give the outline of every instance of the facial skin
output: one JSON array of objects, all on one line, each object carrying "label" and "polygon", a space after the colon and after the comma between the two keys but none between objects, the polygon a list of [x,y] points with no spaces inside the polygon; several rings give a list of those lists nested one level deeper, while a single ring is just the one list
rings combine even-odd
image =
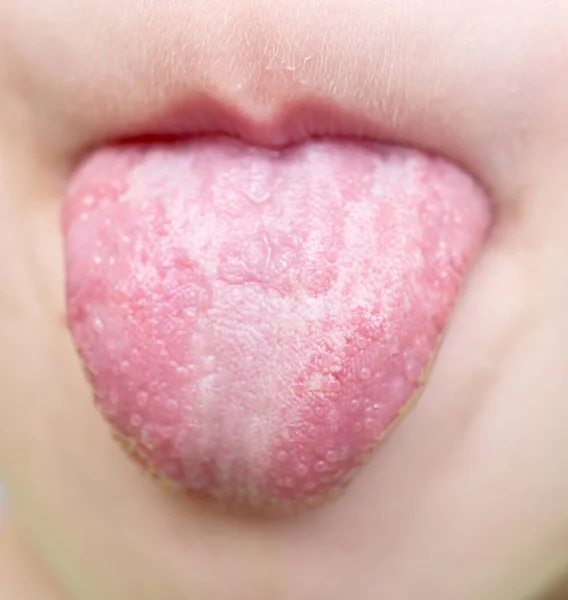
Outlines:
[{"label": "facial skin", "polygon": [[[6,553],[16,565],[4,574],[11,597],[86,600],[366,599],[521,600],[547,597],[568,566],[568,393],[566,227],[568,220],[568,3],[519,0],[434,2],[417,0],[248,2],[244,0],[197,2],[5,0],[0,5],[0,354],[0,469],[10,498],[11,522],[6,527]],[[60,212],[68,175],[84,151],[101,141],[128,133],[157,110],[205,94],[236,107],[243,115],[274,119],[292,104],[320,100],[363,116],[377,139],[425,148],[454,160],[480,180],[494,199],[495,224],[459,303],[422,399],[386,440],[370,463],[339,500],[290,520],[245,519],[221,514],[174,494],[146,477],[121,451],[95,408],[65,323]]]}]

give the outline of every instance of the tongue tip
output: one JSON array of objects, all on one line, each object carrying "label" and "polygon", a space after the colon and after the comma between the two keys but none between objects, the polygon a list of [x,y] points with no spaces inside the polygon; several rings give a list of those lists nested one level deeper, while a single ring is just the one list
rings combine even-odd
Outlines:
[{"label": "tongue tip", "polygon": [[[109,417],[108,403],[97,403],[111,425],[114,435],[128,456],[159,484],[187,496],[190,500],[207,505],[213,505],[237,514],[255,513],[270,516],[284,516],[308,509],[315,509],[338,499],[364,465],[370,461],[376,449],[392,431],[399,420],[417,401],[422,390],[419,386],[409,399],[400,406],[388,423],[382,423],[382,429],[375,426],[372,442],[367,442],[363,449],[358,448],[350,456],[342,455],[338,449],[344,446],[342,437],[334,438],[332,431],[325,441],[314,439],[311,447],[303,446],[303,452],[312,455],[312,461],[299,462],[295,459],[298,449],[294,444],[289,445],[291,451],[273,449],[265,462],[267,466],[261,473],[253,466],[248,474],[242,455],[237,457],[235,462],[242,468],[231,466],[230,476],[224,477],[217,457],[200,457],[193,452],[185,455],[167,450],[163,455],[152,453],[153,446],[132,430],[132,419],[127,423]],[[200,484],[196,479],[188,481],[183,474],[188,470],[195,470],[195,464],[207,465],[203,471],[210,471]],[[130,431],[132,435],[125,435],[124,431]]]}]

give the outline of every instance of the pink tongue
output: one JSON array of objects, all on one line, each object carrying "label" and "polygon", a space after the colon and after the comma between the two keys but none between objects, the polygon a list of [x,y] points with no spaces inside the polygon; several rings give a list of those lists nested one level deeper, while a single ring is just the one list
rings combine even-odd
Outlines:
[{"label": "pink tongue", "polygon": [[226,138],[173,144],[105,148],[92,156],[74,176],[65,210],[68,315],[72,333],[90,376],[99,406],[117,431],[135,445],[135,454],[144,464],[198,494],[251,505],[298,504],[327,494],[345,483],[420,386],[462,282],[489,222],[486,198],[470,178],[446,162],[411,151],[369,143],[314,141],[281,151],[252,148]]}]

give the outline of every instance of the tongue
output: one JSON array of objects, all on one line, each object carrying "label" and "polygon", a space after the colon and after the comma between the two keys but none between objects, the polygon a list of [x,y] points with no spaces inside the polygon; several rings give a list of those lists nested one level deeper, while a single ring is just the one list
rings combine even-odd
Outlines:
[{"label": "tongue", "polygon": [[470,178],[446,162],[409,150],[345,141],[315,141],[278,151],[250,147],[221,137],[179,143],[108,147],[92,155],[75,174],[64,211],[69,325],[103,413],[140,462],[152,471],[199,495],[264,508],[312,503],[343,487],[409,401],[417,395],[465,275],[489,224],[486,198]]}]

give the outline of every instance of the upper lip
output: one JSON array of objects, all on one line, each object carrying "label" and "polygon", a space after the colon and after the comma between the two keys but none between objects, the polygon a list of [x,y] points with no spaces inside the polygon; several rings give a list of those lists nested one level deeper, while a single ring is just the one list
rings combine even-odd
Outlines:
[{"label": "upper lip", "polygon": [[340,137],[374,139],[384,142],[391,141],[376,123],[358,113],[323,99],[309,98],[296,101],[273,108],[254,106],[245,107],[228,101],[222,101],[212,95],[201,94],[186,101],[171,103],[154,108],[142,117],[131,121],[115,134],[114,138],[123,141],[184,138],[189,136],[218,134],[233,136],[253,145],[277,148],[304,141],[313,137]]}]

